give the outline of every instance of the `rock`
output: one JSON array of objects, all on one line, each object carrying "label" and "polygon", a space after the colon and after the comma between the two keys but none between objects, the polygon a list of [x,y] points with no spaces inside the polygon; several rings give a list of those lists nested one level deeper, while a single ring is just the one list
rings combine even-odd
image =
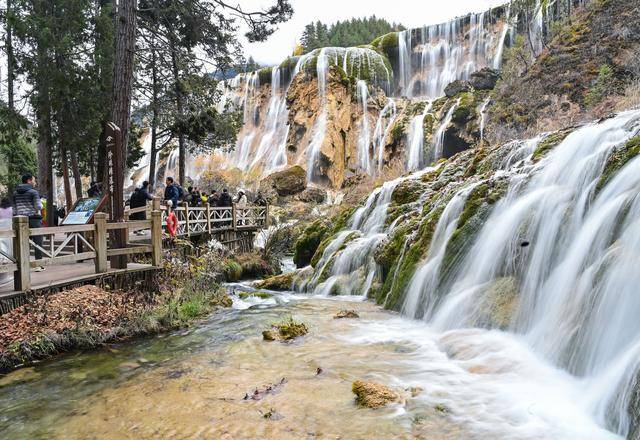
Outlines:
[{"label": "rock", "polygon": [[273,324],[271,329],[262,332],[263,338],[266,341],[273,341],[277,340],[288,341],[307,334],[308,333],[308,329],[305,324],[294,321],[292,317],[290,317],[281,322]]},{"label": "rock", "polygon": [[334,317],[334,319],[349,318],[359,318],[359,314],[354,310],[349,310],[343,309],[338,312]]},{"label": "rock", "polygon": [[479,308],[481,324],[496,328],[504,329],[508,328],[518,303],[518,283],[516,279],[512,277],[503,277],[495,280],[488,285],[479,303]]},{"label": "rock", "polygon": [[489,67],[486,67],[482,69],[471,74],[469,82],[476,90],[492,90],[495,86],[500,76],[499,72]]},{"label": "rock", "polygon": [[250,394],[246,393],[243,400],[261,400],[265,397],[270,394],[274,394],[280,391],[281,388],[287,383],[287,379],[283,377],[279,382],[265,386],[261,388],[257,388]]},{"label": "rock", "polygon": [[0,378],[0,387],[21,383],[23,383],[39,379],[42,375],[34,370],[33,366],[29,368],[23,368],[12,372]]},{"label": "rock", "polygon": [[277,291],[286,291],[291,290],[295,273],[294,271],[287,273],[271,277],[264,280],[258,281],[254,284],[255,288]]},{"label": "rock", "polygon": [[246,299],[252,297],[263,299],[267,299],[272,297],[273,295],[269,293],[265,292],[250,292],[240,291],[242,292],[238,292],[238,297],[241,299]]},{"label": "rock", "polygon": [[627,437],[629,439],[636,440],[640,440],[640,374],[636,376],[634,384],[632,387],[628,412],[631,415],[630,426],[631,424],[629,433]]},{"label": "rock", "polygon": [[460,80],[456,80],[449,84],[445,88],[445,95],[450,98],[453,97],[462,92],[466,92],[471,90],[471,86],[469,82]]},{"label": "rock", "polygon": [[307,203],[315,203],[319,204],[324,202],[327,197],[327,193],[324,189],[316,187],[308,187],[307,189],[297,195],[296,198],[298,200]]},{"label": "rock", "polygon": [[266,189],[273,188],[279,196],[288,196],[297,194],[305,190],[307,186],[307,178],[305,170],[301,167],[296,165],[285,170],[273,173],[268,176],[261,182],[260,186]]},{"label": "rock", "polygon": [[411,397],[415,398],[416,397],[421,394],[424,390],[423,388],[419,387],[410,387],[406,389],[411,395]]},{"label": "rock", "polygon": [[141,365],[139,363],[135,362],[124,362],[119,365],[119,368],[122,370],[134,370],[138,368],[140,368]]},{"label": "rock", "polygon": [[403,399],[401,395],[388,387],[374,382],[367,382],[359,380],[353,383],[352,387],[352,391],[356,396],[356,402],[362,406],[373,409],[382,407],[392,403],[403,403]]}]

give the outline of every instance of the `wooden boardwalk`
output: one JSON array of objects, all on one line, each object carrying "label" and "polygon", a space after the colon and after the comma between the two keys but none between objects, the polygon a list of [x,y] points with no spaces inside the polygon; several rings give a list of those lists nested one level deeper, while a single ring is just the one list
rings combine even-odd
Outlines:
[{"label": "wooden boardwalk", "polygon": [[[126,211],[124,222],[108,223],[104,213],[96,213],[94,224],[36,228],[29,228],[27,217],[13,217],[13,227],[0,230],[0,239],[12,240],[12,252],[0,249],[0,301],[28,292],[49,291],[111,277],[158,270],[162,264],[162,244],[172,239],[164,231],[166,224],[166,209],[156,199],[151,206]],[[191,207],[185,204],[174,211],[178,220],[177,237],[189,240],[203,236],[216,238],[235,252],[252,249],[255,232],[267,227],[269,220],[269,208],[263,207]],[[129,263],[122,267],[111,267],[116,256],[151,255],[151,265]],[[114,234],[120,231],[128,237],[125,247],[115,247]],[[145,212],[147,220],[130,220],[131,214]],[[43,236],[43,243],[40,247],[32,239],[37,236]],[[45,272],[34,272],[33,268],[45,265]],[[34,257],[36,247],[43,256],[37,261]],[[14,276],[12,281],[5,280],[8,275]],[[142,235],[134,234],[142,230]]]}]

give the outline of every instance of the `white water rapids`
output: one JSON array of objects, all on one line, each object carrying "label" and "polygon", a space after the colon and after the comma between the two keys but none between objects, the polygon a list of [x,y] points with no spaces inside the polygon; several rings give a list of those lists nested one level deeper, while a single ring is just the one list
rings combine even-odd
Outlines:
[{"label": "white water rapids", "polygon": [[[397,324],[379,329],[375,338],[368,329],[362,338],[408,339],[416,344],[423,362],[416,363],[415,383],[429,388],[428,398],[456,408],[451,413],[486,438],[608,438],[629,433],[629,401],[640,365],[640,301],[638,294],[640,275],[640,156],[627,163],[600,191],[595,190],[610,154],[640,132],[640,111],[635,110],[577,129],[537,163],[530,156],[544,136],[514,144],[499,166],[511,181],[506,194],[493,208],[467,251],[455,260],[459,262],[449,274],[440,273],[443,256],[468,196],[478,182],[464,186],[448,203],[437,226],[427,255],[406,288],[402,313],[425,320],[424,325],[399,319]],[[389,182],[374,192],[352,218],[350,226],[325,249],[320,273],[330,274],[323,282],[306,286],[317,293],[366,294],[379,273],[372,256],[377,245],[394,229],[395,223],[385,227],[387,208],[394,189],[402,180],[415,179],[416,175]],[[508,331],[486,330],[486,304],[491,286],[503,279],[514,279],[518,297]]]}]

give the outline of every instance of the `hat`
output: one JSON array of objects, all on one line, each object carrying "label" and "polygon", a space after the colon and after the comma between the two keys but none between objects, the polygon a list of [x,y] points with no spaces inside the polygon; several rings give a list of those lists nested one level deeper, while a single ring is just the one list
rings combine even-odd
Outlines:
[{"label": "hat", "polygon": [[166,203],[168,207],[172,207],[173,203],[172,200],[167,200]]}]

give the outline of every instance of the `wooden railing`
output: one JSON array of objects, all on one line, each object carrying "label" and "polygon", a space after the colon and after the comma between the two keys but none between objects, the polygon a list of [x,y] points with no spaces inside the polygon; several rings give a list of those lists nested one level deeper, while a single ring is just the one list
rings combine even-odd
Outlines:
[{"label": "wooden railing", "polygon": [[[95,213],[93,224],[63,226],[40,228],[29,228],[28,218],[24,216],[13,217],[12,229],[0,230],[0,238],[11,238],[13,242],[13,254],[0,250],[0,273],[14,272],[14,289],[19,292],[31,289],[30,269],[39,266],[51,266],[93,259],[96,273],[107,273],[109,257],[152,253],[152,266],[160,267],[162,257],[162,242],[167,210],[157,199],[150,206],[125,210],[125,222],[108,223],[106,213]],[[269,220],[269,206],[231,207],[189,207],[186,203],[176,208],[175,212],[178,222],[177,237],[189,237],[202,234],[224,233],[228,231],[244,232],[265,228]],[[113,248],[113,240],[109,240],[110,231],[124,229],[129,233],[140,230],[151,230],[150,243],[133,242],[122,248]],[[147,220],[130,220],[131,215],[140,212],[147,212]],[[31,260],[31,254],[37,250],[42,254],[41,258]],[[42,245],[35,242],[33,237],[43,237]]]},{"label": "wooden railing", "polygon": [[[31,289],[30,269],[39,266],[50,266],[76,262],[91,259],[95,260],[95,273],[106,273],[108,269],[108,257],[151,253],[153,266],[160,267],[162,255],[162,233],[161,214],[159,210],[153,210],[149,220],[139,221],[127,221],[119,223],[107,223],[107,216],[103,213],[95,213],[94,224],[61,226],[41,228],[29,228],[27,216],[14,216],[12,230],[0,230],[0,238],[13,238],[13,255],[1,254],[5,262],[0,262],[0,273],[14,272],[14,288],[17,292]],[[143,229],[151,229],[151,244],[138,245],[121,248],[109,247],[109,231],[122,230],[123,228],[130,232]],[[31,260],[31,249],[42,254],[41,258]],[[41,246],[34,241],[34,237],[48,238]],[[54,237],[58,234],[64,234],[62,241],[57,243]]]},{"label": "wooden railing", "polygon": [[[177,236],[182,237],[191,236],[205,233],[209,234],[217,232],[252,230],[265,228],[269,221],[269,206],[249,206],[240,208],[235,205],[228,207],[213,207],[206,204],[202,207],[190,207],[188,204],[184,203],[175,209],[174,212],[178,221]],[[161,206],[163,225],[166,225],[166,220],[167,210],[166,206]]]}]

